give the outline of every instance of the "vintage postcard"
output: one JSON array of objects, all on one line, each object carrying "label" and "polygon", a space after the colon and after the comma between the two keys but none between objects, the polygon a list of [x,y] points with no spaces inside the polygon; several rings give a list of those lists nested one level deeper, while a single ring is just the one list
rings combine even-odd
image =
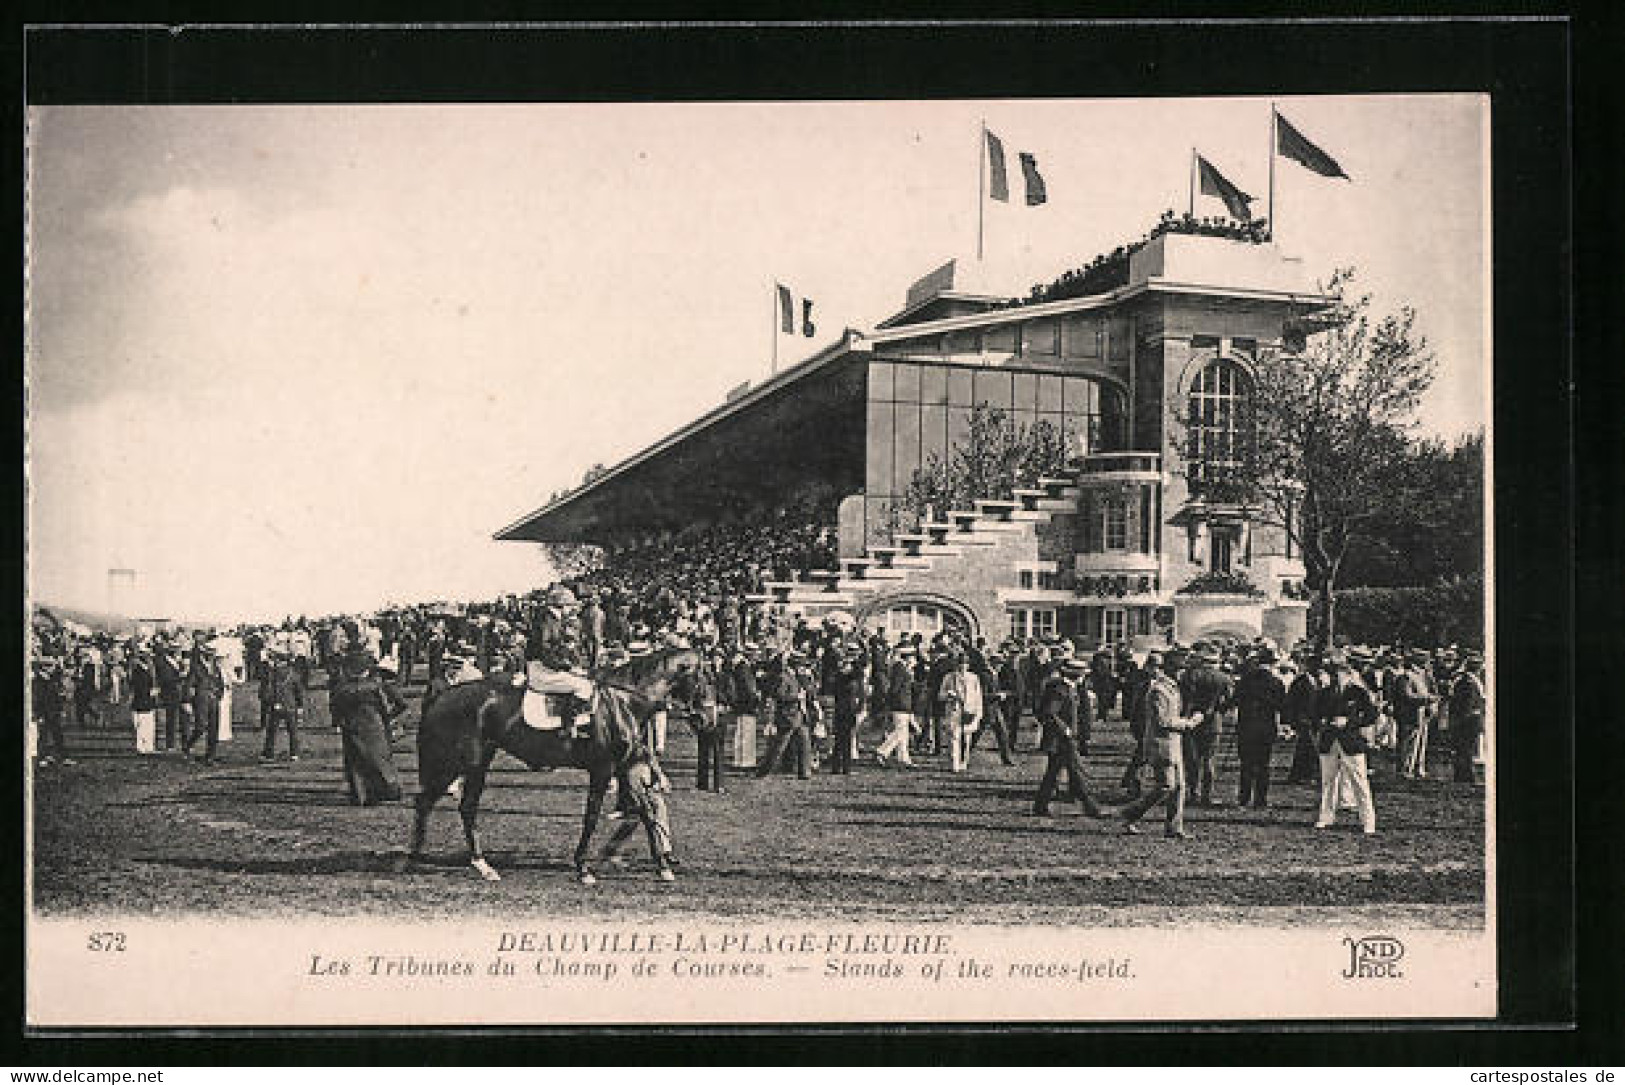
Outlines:
[{"label": "vintage postcard", "polygon": [[1490,379],[1490,100],[1477,94],[1302,97],[384,105],[32,106],[27,114],[27,433],[29,634],[27,1015],[31,1028],[1490,1019],[1496,1012]]}]

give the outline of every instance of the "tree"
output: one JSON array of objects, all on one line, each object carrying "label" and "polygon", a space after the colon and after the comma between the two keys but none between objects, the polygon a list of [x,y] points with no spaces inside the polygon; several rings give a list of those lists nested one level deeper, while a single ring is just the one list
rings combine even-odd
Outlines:
[{"label": "tree", "polygon": [[605,552],[600,546],[578,543],[544,542],[541,547],[544,558],[552,571],[554,581],[572,580],[603,567]]},{"label": "tree", "polygon": [[1378,510],[1349,549],[1340,578],[1342,587],[1400,588],[1429,586],[1458,579],[1481,580],[1484,569],[1484,439],[1481,431],[1449,443],[1432,439],[1416,443],[1408,451],[1391,489],[1378,504]]},{"label": "tree", "polygon": [[1017,486],[1031,486],[1038,478],[1056,475],[1067,467],[1071,439],[1068,432],[1045,420],[1029,426],[1017,423],[1008,411],[982,403],[972,409],[968,435],[949,449],[946,457],[933,452],[914,474],[899,504],[902,512],[918,521],[944,514],[952,509],[970,509],[976,500],[1008,500]]},{"label": "tree", "polygon": [[1330,307],[1295,317],[1283,338],[1302,349],[1260,353],[1242,432],[1250,432],[1252,447],[1242,450],[1230,480],[1246,500],[1262,503],[1287,530],[1303,554],[1306,586],[1319,601],[1318,645],[1329,647],[1335,630],[1335,589],[1351,544],[1368,533],[1396,489],[1403,489],[1415,410],[1435,377],[1435,357],[1414,327],[1415,312],[1407,307],[1379,318],[1372,316],[1370,296],[1354,293],[1352,269],[1340,269],[1320,292],[1333,299]]}]

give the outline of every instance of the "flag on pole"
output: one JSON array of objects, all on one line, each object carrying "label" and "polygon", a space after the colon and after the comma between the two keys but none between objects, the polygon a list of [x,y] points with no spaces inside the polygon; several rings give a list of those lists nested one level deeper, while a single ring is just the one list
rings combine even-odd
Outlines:
[{"label": "flag on pole", "polygon": [[1277,133],[1277,147],[1280,154],[1295,161],[1311,171],[1326,177],[1351,180],[1335,159],[1305,137],[1277,111],[1276,115]]},{"label": "flag on pole", "polygon": [[1002,141],[990,131],[983,130],[986,137],[989,166],[988,194],[992,199],[1008,202],[1009,196],[1005,157]]},{"label": "flag on pole", "polygon": [[1250,204],[1254,198],[1244,192],[1226,178],[1204,157],[1198,154],[1196,158],[1199,176],[1199,189],[1202,194],[1219,197],[1225,204],[1230,216],[1242,222],[1251,222]]},{"label": "flag on pole", "polygon": [[[1003,143],[993,132],[984,129],[988,158],[988,194],[990,198],[1007,203],[1010,198],[1007,167]],[[1027,152],[1018,152],[1025,188],[1025,202],[1027,206],[1037,206],[1047,202],[1047,191],[1034,155]]]},{"label": "flag on pole", "polygon": [[797,299],[788,288],[782,284],[776,284],[780,316],[780,331],[785,334],[796,334],[796,315],[799,306],[801,321],[801,331],[804,336],[809,338],[815,335],[817,329],[812,320],[813,300],[806,298]]},{"label": "flag on pole", "polygon": [[1037,206],[1046,202],[1047,194],[1044,181],[1038,170],[1035,157],[1031,153],[1021,152],[1019,158],[1023,173],[1026,187],[1026,205]]}]

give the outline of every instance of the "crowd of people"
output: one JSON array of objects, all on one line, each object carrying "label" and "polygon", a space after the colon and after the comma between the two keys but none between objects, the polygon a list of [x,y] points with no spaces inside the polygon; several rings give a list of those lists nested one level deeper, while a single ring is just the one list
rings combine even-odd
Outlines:
[{"label": "crowd of people", "polygon": [[[1475,651],[1351,647],[1320,654],[1301,644],[1283,656],[1269,642],[1167,645],[1145,654],[1054,637],[993,644],[955,632],[892,634],[855,628],[851,620],[789,619],[750,599],[766,580],[830,558],[834,543],[826,529],[781,518],[622,547],[598,564],[548,589],[469,605],[427,604],[350,617],[290,618],[276,625],[147,632],[128,637],[37,626],[34,639],[33,700],[42,764],[72,763],[61,723],[69,710],[81,725],[96,726],[101,703],[129,701],[138,752],[215,760],[230,732],[232,687],[246,681],[257,685],[263,760],[274,760],[283,735],[289,760],[297,760],[314,684],[325,680],[331,721],[343,739],[346,784],[355,803],[394,801],[402,794],[390,751],[408,704],[401,691],[421,675],[426,698],[460,681],[523,674],[531,663],[552,672],[594,673],[666,642],[696,647],[705,660],[682,702],[657,707],[648,720],[646,742],[656,756],[664,754],[673,720],[693,727],[697,742],[696,789],[721,792],[730,773],[847,774],[860,760],[900,770],[932,758],[954,773],[970,772],[978,746],[1008,766],[1024,748],[1046,755],[1029,809],[1045,817],[1059,798],[1075,799],[1088,815],[1119,815],[1131,831],[1148,811],[1163,806],[1167,834],[1184,838],[1184,807],[1226,802],[1220,768],[1239,763],[1234,801],[1261,809],[1269,804],[1272,753],[1280,741],[1293,744],[1288,783],[1320,782],[1316,827],[1327,827],[1350,805],[1366,833],[1377,830],[1368,759],[1380,754],[1400,777],[1425,776],[1445,735],[1455,780],[1471,782],[1484,722],[1483,660]],[[1110,719],[1125,721],[1134,741],[1117,805],[1100,802],[1088,768],[1096,726]]]}]

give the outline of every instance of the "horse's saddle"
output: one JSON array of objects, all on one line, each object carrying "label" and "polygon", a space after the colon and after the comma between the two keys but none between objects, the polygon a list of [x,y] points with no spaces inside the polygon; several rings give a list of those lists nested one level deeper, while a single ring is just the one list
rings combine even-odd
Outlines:
[{"label": "horse's saddle", "polygon": [[593,685],[587,677],[569,672],[552,671],[531,661],[526,667],[525,690],[522,701],[522,720],[528,727],[545,731],[558,730],[569,724],[584,725],[590,716],[589,712],[572,713],[571,709],[589,702],[593,693]]}]

